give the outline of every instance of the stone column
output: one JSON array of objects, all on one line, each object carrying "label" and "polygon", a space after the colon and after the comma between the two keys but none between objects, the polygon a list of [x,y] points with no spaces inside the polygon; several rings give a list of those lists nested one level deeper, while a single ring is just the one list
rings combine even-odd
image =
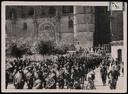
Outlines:
[{"label": "stone column", "polygon": [[77,23],[76,12],[76,6],[73,6],[73,18],[74,16],[73,20],[74,26],[73,25],[74,29],[74,45],[76,43],[77,31],[77,25],[76,27]]},{"label": "stone column", "polygon": [[58,20],[59,9],[60,8],[56,7],[56,17],[55,15],[56,19],[56,26],[55,37],[54,35],[56,43],[58,43],[58,38],[59,26],[59,18]]},{"label": "stone column", "polygon": [[35,38],[38,42],[39,37],[38,34],[39,33],[38,30],[38,23],[37,14],[37,10],[35,6],[34,8],[34,12],[33,16],[34,28]]},{"label": "stone column", "polygon": [[60,25],[61,13],[61,9],[58,5],[58,7],[56,7],[56,27],[55,38],[57,40],[55,40],[57,44],[60,40],[60,31],[61,33],[60,29]]}]

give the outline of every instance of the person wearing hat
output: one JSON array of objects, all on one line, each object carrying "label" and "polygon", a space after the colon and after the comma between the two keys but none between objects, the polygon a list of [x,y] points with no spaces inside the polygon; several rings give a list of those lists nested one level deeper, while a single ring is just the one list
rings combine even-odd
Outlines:
[{"label": "person wearing hat", "polygon": [[106,85],[107,73],[107,66],[103,64],[102,65],[100,69],[100,72],[103,85],[105,86]]},{"label": "person wearing hat", "polygon": [[73,89],[74,83],[73,73],[71,73],[68,85],[68,87],[66,88]]},{"label": "person wearing hat", "polygon": [[110,89],[116,89],[116,87],[119,74],[120,75],[118,71],[116,70],[116,66],[113,65],[112,67],[112,71],[111,69],[109,73],[108,72],[108,76],[109,80],[108,83],[110,86],[109,85]]},{"label": "person wearing hat", "polygon": [[64,73],[63,73],[61,74],[60,74],[58,78],[59,88],[62,89],[64,88]]},{"label": "person wearing hat", "polygon": [[46,87],[44,88],[49,89],[56,89],[57,78],[56,74],[54,70],[52,70],[49,74],[46,80]]}]

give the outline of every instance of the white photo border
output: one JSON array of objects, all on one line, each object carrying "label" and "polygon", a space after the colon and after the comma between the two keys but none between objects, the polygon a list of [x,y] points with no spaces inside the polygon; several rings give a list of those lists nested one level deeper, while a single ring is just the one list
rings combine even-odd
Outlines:
[{"label": "white photo border", "polygon": [[1,5],[2,5],[1,10],[1,19],[2,21],[1,28],[2,26],[1,31],[1,44],[2,42],[1,49],[1,53],[2,57],[1,66],[1,86],[2,92],[31,92],[33,93],[42,92],[40,93],[47,92],[51,93],[56,92],[61,92],[65,93],[72,92],[78,93],[76,92],[84,93],[88,92],[93,93],[118,93],[116,92],[120,93],[124,93],[127,92],[127,2],[124,3],[125,9],[124,11],[123,9],[123,32],[124,38],[123,36],[124,40],[123,38],[124,44],[124,50],[125,48],[124,55],[125,55],[124,62],[125,60],[124,65],[124,77],[125,75],[124,85],[125,85],[123,90],[71,90],[65,89],[67,90],[63,89],[64,90],[56,89],[39,89],[41,90],[37,89],[23,89],[19,90],[15,89],[5,89],[5,41],[6,43],[5,36],[6,38],[5,30],[6,14],[5,10],[6,6],[10,5],[19,6],[23,5],[26,6],[41,6],[39,5],[47,6],[51,6],[49,5],[56,6],[60,6],[65,5],[65,6],[69,5],[78,6],[109,6],[109,3],[111,2],[91,2],[93,1],[89,2],[65,2],[67,1],[63,2],[46,2],[44,1],[40,2],[36,2],[28,1],[30,2],[22,1],[3,1]]}]

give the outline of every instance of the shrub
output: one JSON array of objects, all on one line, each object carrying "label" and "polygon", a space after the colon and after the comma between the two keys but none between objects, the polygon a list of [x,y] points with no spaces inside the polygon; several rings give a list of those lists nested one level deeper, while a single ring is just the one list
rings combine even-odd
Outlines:
[{"label": "shrub", "polygon": [[66,45],[61,46],[63,45],[58,45],[52,41],[40,41],[38,45],[37,50],[39,53],[39,54],[44,55],[48,55],[61,54],[65,54],[67,52],[68,48]]},{"label": "shrub", "polygon": [[16,46],[18,45],[13,45],[11,51],[11,55],[14,57],[21,57],[23,53],[21,49]]},{"label": "shrub", "polygon": [[18,47],[17,44],[13,44],[11,45],[10,46],[7,50],[9,50],[9,53],[6,53],[14,57],[19,58],[17,57],[21,58],[24,54],[30,54],[31,53],[29,47],[28,48],[26,44],[20,44]]},{"label": "shrub", "polygon": [[40,41],[37,47],[37,51],[40,53],[38,54],[45,55],[47,54],[48,55],[52,54],[52,51],[54,47],[52,42],[50,41]]}]

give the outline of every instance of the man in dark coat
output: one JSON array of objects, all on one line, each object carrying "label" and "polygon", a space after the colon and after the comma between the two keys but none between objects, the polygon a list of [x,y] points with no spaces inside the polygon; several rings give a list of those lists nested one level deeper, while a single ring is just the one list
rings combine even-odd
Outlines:
[{"label": "man in dark coat", "polygon": [[34,82],[33,87],[35,89],[42,89],[43,88],[42,85],[42,80],[40,75],[40,71],[37,71],[38,76],[36,77]]},{"label": "man in dark coat", "polygon": [[32,89],[33,85],[33,74],[31,68],[28,68],[28,72],[26,74],[26,80],[28,88],[28,89]]},{"label": "man in dark coat", "polygon": [[108,74],[108,78],[110,79],[108,83],[110,84],[110,89],[116,89],[117,79],[118,81],[118,76],[120,75],[118,71],[116,69],[114,65],[111,71],[110,69],[110,72]]},{"label": "man in dark coat", "polygon": [[107,72],[107,66],[103,65],[102,66],[100,70],[102,81],[104,86],[106,84]]},{"label": "man in dark coat", "polygon": [[56,89],[57,77],[55,71],[52,70],[50,74],[49,72],[49,77],[47,78],[46,85],[46,89]]},{"label": "man in dark coat", "polygon": [[62,75],[59,75],[58,81],[59,85],[59,88],[62,89],[64,88],[64,73],[60,74]]}]

